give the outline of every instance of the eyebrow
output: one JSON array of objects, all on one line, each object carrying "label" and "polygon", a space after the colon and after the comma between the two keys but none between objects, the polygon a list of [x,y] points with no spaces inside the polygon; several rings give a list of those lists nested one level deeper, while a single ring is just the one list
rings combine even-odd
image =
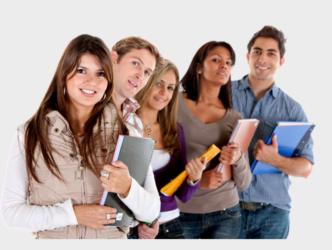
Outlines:
[{"label": "eyebrow", "polygon": [[[214,53],[210,55],[210,57],[214,56],[218,56],[220,58],[224,58],[224,57],[216,53]],[[225,61],[226,60],[232,60],[231,57],[226,57]]]},{"label": "eyebrow", "polygon": [[[277,50],[275,49],[267,49],[268,52],[276,52],[277,54]],[[256,50],[263,51],[263,49],[259,47],[254,47],[253,50]]]},{"label": "eyebrow", "polygon": [[[89,68],[85,66],[83,66],[79,64],[77,67],[78,68],[82,68],[86,70],[90,69]],[[96,72],[100,72],[105,70],[102,68],[100,68],[96,70]]]}]

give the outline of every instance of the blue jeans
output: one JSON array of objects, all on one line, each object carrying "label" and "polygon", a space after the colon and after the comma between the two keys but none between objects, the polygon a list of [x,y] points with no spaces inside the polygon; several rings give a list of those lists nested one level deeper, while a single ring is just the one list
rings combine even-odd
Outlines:
[{"label": "blue jeans", "polygon": [[289,211],[275,207],[271,205],[267,205],[256,210],[251,210],[241,209],[242,221],[241,232],[239,238],[244,239],[286,239],[288,235],[289,231]]},{"label": "blue jeans", "polygon": [[223,210],[210,213],[202,214],[181,213],[180,218],[185,238],[190,239],[231,239],[238,238],[240,232],[241,226],[241,214],[239,205]]},{"label": "blue jeans", "polygon": [[156,235],[156,239],[184,239],[184,236],[181,224],[179,218],[176,218],[168,222],[159,225],[159,232],[157,236]]}]

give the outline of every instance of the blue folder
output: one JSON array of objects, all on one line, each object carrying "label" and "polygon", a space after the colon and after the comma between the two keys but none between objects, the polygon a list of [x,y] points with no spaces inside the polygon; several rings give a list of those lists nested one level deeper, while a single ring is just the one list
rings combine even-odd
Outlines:
[{"label": "blue folder", "polygon": [[[277,135],[278,149],[280,155],[287,157],[295,157],[299,156],[303,148],[309,140],[311,133],[315,126],[314,124],[306,122],[278,122],[276,126],[273,131],[265,141],[266,144],[271,144],[273,135]],[[254,175],[265,174],[282,173],[279,169],[269,164],[254,160],[251,166],[251,170]]]}]

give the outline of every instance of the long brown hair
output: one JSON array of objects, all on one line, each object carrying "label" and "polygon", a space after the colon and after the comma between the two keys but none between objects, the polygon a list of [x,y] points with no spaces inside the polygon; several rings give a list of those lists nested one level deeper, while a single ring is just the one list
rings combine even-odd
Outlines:
[{"label": "long brown hair", "polygon": [[59,112],[68,121],[68,100],[66,93],[66,80],[69,74],[78,67],[82,55],[88,53],[96,56],[99,60],[108,83],[103,99],[95,105],[91,114],[84,127],[84,136],[81,143],[80,152],[88,168],[97,173],[94,157],[91,158],[94,146],[93,133],[93,128],[96,124],[100,127],[103,111],[106,105],[110,102],[113,84],[112,83],[112,67],[110,57],[110,52],[105,44],[100,38],[84,34],[73,39],[66,48],[60,60],[55,73],[47,91],[37,111],[27,123],[25,134],[25,149],[27,169],[29,174],[39,183],[39,180],[35,170],[36,161],[35,154],[37,144],[40,149],[43,159],[51,173],[60,179],[63,179],[52,155],[52,147],[50,144],[48,132],[48,123],[46,120],[46,116],[49,112],[54,110]]},{"label": "long brown hair", "polygon": [[142,107],[150,94],[153,88],[160,79],[162,75],[169,71],[175,72],[176,80],[176,86],[171,100],[167,106],[163,109],[159,111],[157,116],[157,120],[160,125],[163,142],[166,150],[171,153],[175,150],[179,148],[178,136],[177,119],[178,99],[179,85],[179,73],[177,67],[173,63],[166,59],[161,59],[157,65],[155,72],[151,77],[146,85],[135,97]]}]

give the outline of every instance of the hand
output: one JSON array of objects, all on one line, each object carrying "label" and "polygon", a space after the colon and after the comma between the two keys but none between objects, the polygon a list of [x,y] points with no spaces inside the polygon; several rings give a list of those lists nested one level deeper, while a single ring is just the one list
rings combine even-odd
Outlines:
[{"label": "hand", "polygon": [[115,222],[116,214],[116,209],[110,207],[98,205],[74,205],[73,207],[75,215],[77,219],[79,225],[82,225],[96,229],[104,229],[106,224],[111,224]]},{"label": "hand", "polygon": [[159,231],[159,223],[158,221],[155,223],[151,225],[153,226],[150,227],[143,223],[140,223],[138,227],[138,233],[139,239],[153,239],[158,235]]},{"label": "hand", "polygon": [[275,162],[278,158],[279,157],[278,148],[278,144],[276,136],[274,135],[272,138],[272,144],[270,145],[265,144],[262,140],[258,140],[254,149],[253,153],[256,159],[256,160],[271,164],[271,165],[275,165],[274,161]]},{"label": "hand", "polygon": [[193,159],[187,164],[185,168],[189,176],[188,175],[188,180],[191,181],[196,181],[201,179],[203,170],[205,169],[207,160],[205,159],[204,159],[197,158]]},{"label": "hand", "polygon": [[223,173],[219,172],[217,168],[216,166],[216,168],[204,172],[202,176],[202,178],[200,182],[200,187],[203,189],[215,189],[222,185],[223,183]]},{"label": "hand", "polygon": [[232,165],[236,163],[241,157],[242,153],[241,154],[241,149],[238,143],[232,143],[230,144],[222,147],[221,154],[220,153],[219,161],[224,165]]},{"label": "hand", "polygon": [[128,168],[124,163],[120,161],[116,161],[110,165],[104,165],[103,169],[109,172],[109,177],[107,178],[103,176],[99,177],[102,183],[102,185],[106,191],[111,192],[117,193],[124,198],[128,195],[131,185],[132,180],[128,170]]}]

